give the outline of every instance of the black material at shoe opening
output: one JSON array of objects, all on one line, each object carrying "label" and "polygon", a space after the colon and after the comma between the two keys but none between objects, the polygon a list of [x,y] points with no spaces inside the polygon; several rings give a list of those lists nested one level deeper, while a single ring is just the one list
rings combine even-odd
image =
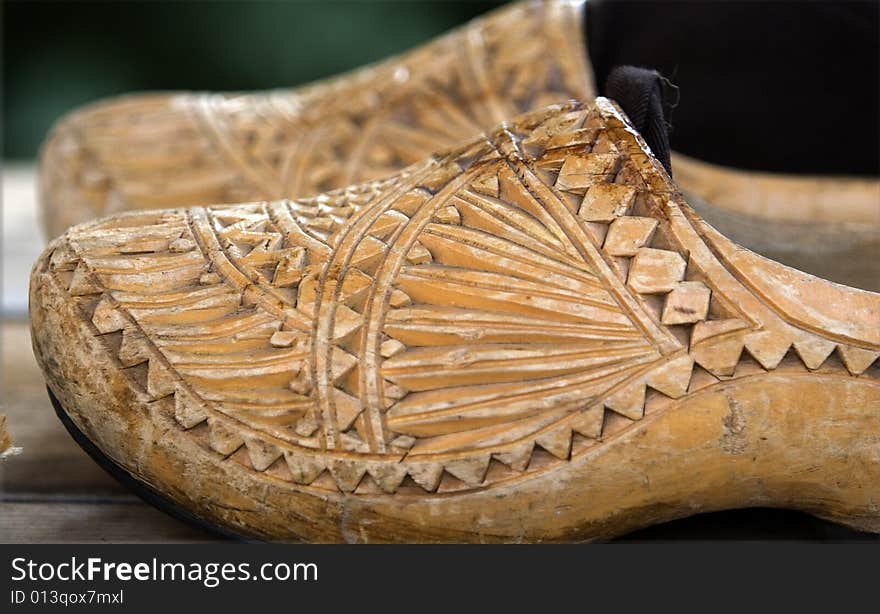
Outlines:
[{"label": "black material at shoe opening", "polygon": [[636,0],[589,0],[584,21],[589,55],[599,92],[605,91],[607,78],[616,66],[632,65],[655,69],[680,87],[680,104],[676,107],[670,143],[673,150],[709,162],[744,169],[801,174],[826,174],[875,176],[880,174],[880,18],[880,2],[811,2],[778,0],[773,2]]},{"label": "black material at shoe opening", "polygon": [[672,173],[670,157],[668,114],[671,104],[669,93],[675,88],[656,71],[632,66],[621,66],[612,70],[605,82],[604,95],[616,101],[629,117],[635,127],[643,137],[652,151],[671,177]]}]

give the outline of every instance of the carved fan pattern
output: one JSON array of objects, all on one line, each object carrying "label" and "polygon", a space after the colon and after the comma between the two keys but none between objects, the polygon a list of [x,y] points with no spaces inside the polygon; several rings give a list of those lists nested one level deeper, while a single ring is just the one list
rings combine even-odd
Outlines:
[{"label": "carved fan pattern", "polygon": [[[874,347],[800,330],[736,280],[685,220],[670,183],[610,102],[601,99],[593,106],[570,105],[534,112],[482,139],[388,179],[306,199],[128,215],[75,228],[51,256],[50,265],[135,385],[207,448],[273,477],[313,488],[365,493],[376,491],[420,494],[478,488],[554,468],[694,389],[757,369],[773,369],[792,346],[808,368],[817,368],[835,348],[855,376],[879,356]],[[755,359],[743,367],[744,349]]]}]

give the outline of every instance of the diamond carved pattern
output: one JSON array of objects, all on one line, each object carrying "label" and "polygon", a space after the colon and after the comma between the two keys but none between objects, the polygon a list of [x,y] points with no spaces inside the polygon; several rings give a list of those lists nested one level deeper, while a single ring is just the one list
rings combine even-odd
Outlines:
[{"label": "diamond carved pattern", "polygon": [[[678,397],[746,371],[774,369],[792,350],[805,370],[821,369],[835,351],[853,377],[872,366],[879,352],[824,338],[765,314],[761,328],[737,312],[737,302],[753,296],[739,286],[723,286],[697,243],[681,248],[659,206],[674,207],[660,171],[644,166],[640,146],[611,107],[557,108],[526,116],[502,132],[389,180],[298,201],[145,214],[137,225],[100,224],[70,233],[50,257],[49,266],[139,393],[166,408],[169,416],[214,454],[298,484],[355,493],[396,492],[405,486],[440,493],[487,487],[527,472],[545,471],[605,441]],[[679,341],[671,351],[649,332],[652,323]]]}]

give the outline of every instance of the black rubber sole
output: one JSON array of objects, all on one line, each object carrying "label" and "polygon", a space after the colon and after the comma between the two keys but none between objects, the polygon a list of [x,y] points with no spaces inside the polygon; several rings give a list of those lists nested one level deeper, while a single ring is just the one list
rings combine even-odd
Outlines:
[{"label": "black rubber sole", "polygon": [[74,440],[96,463],[124,487],[147,503],[176,519],[206,532],[216,537],[241,542],[254,542],[258,541],[212,523],[186,510],[134,476],[106,455],[75,425],[58,399],[47,386],[47,391],[56,414],[63,425]]}]

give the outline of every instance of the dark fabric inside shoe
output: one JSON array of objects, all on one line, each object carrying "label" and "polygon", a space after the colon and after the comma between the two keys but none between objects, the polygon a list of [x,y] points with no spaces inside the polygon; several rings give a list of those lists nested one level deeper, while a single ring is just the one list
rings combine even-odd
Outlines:
[{"label": "dark fabric inside shoe", "polygon": [[681,100],[672,117],[671,148],[676,151],[715,164],[753,170],[805,174],[878,175],[878,136],[878,101],[880,66],[878,62],[878,2],[725,2],[625,1],[591,0],[587,5],[586,38],[599,92],[606,92],[608,78],[615,66],[632,65],[655,69],[680,87]]}]

